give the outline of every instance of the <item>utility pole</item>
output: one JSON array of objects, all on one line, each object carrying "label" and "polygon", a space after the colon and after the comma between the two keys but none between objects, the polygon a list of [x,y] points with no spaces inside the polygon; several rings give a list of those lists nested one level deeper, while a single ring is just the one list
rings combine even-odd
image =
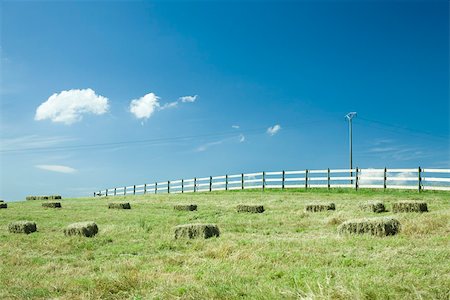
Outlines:
[{"label": "utility pole", "polygon": [[[350,177],[354,176],[353,175],[352,170],[353,163],[352,165],[352,119],[357,116],[357,113],[355,112],[350,112],[344,117],[348,120],[349,124],[349,143],[350,161]],[[353,180],[351,179],[350,183],[353,184]]]}]

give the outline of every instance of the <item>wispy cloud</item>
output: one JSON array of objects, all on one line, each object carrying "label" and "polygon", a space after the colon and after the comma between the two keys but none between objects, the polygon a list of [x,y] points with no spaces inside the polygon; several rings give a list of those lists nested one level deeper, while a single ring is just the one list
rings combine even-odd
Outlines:
[{"label": "wispy cloud", "polygon": [[59,145],[69,141],[73,141],[77,139],[69,137],[59,136],[48,137],[36,135],[30,135],[26,136],[10,138],[1,138],[0,149],[2,151],[18,151],[27,149],[40,148],[44,148]]},{"label": "wispy cloud", "polygon": [[108,98],[96,94],[94,90],[89,88],[87,89],[75,89],[59,92],[61,93],[56,93],[51,96],[36,109],[35,120],[39,121],[49,119],[53,122],[68,125],[81,121],[84,114],[90,114],[101,115],[107,112],[109,108],[108,102]]},{"label": "wispy cloud", "polygon": [[62,173],[68,174],[76,172],[76,168],[75,170],[74,168],[62,165],[35,165],[36,168],[48,171]]},{"label": "wispy cloud", "polygon": [[238,125],[232,125],[231,127],[234,129],[238,129],[241,127]]},{"label": "wispy cloud", "polygon": [[219,141],[218,141],[206,143],[196,148],[196,152],[203,152],[210,148],[210,147],[215,146],[222,144],[226,140],[221,140]]},{"label": "wispy cloud", "polygon": [[184,103],[189,102],[195,102],[196,100],[198,95],[193,95],[195,96],[185,96],[179,97],[179,99],[178,100]]},{"label": "wispy cloud", "polygon": [[245,136],[242,134],[240,134],[239,137],[239,142],[242,143],[246,140]]},{"label": "wispy cloud", "polygon": [[281,129],[281,126],[278,124],[277,124],[273,126],[268,128],[266,132],[271,136],[273,136],[278,133]]}]

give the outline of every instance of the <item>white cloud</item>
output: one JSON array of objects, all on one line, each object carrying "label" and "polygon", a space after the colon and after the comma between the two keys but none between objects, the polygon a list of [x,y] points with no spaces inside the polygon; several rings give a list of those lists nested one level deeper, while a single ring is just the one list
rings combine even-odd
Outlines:
[{"label": "white cloud", "polygon": [[195,96],[185,96],[179,97],[179,99],[178,100],[184,103],[187,102],[195,102],[197,98],[197,95],[193,95]]},{"label": "white cloud", "polygon": [[245,141],[246,139],[244,135],[242,134],[240,134],[239,139],[240,144],[241,143]]},{"label": "white cloud", "polygon": [[173,101],[175,102],[171,102],[167,103],[160,107],[160,110],[168,109],[177,107],[178,105],[178,101]]},{"label": "white cloud", "polygon": [[67,166],[59,165],[36,165],[35,167],[40,169],[54,172],[70,174],[76,172],[76,169]]},{"label": "white cloud", "polygon": [[267,131],[267,133],[271,136],[275,135],[276,134],[281,130],[281,126],[278,124],[277,124],[273,126],[268,128]]},{"label": "white cloud", "polygon": [[75,89],[59,92],[61,93],[56,93],[51,96],[36,109],[35,120],[39,121],[42,120],[49,119],[54,122],[59,122],[68,125],[82,120],[84,114],[88,114],[89,113],[97,115],[101,115],[107,112],[109,108],[108,102],[108,98],[96,94],[94,90],[89,88],[87,89]]},{"label": "white cloud", "polygon": [[131,113],[135,115],[136,118],[141,119],[148,119],[155,111],[157,109],[160,107],[159,100],[160,98],[153,93],[149,93],[138,99],[134,99],[130,102],[130,106],[129,108]]},{"label": "white cloud", "polygon": [[130,102],[130,112],[134,114],[136,118],[141,119],[147,119],[151,117],[155,111],[158,111],[177,107],[180,102],[189,102],[191,103],[196,101],[197,95],[193,96],[184,96],[175,101],[166,103],[162,105],[159,103],[160,98],[153,93],[149,93],[138,99],[135,99]]},{"label": "white cloud", "polygon": [[234,129],[238,129],[241,127],[238,125],[232,125],[231,127]]},{"label": "white cloud", "polygon": [[207,150],[209,148],[213,146],[219,145],[223,143],[226,140],[219,140],[221,141],[217,141],[204,144],[200,146],[196,149],[196,152],[203,152]]}]

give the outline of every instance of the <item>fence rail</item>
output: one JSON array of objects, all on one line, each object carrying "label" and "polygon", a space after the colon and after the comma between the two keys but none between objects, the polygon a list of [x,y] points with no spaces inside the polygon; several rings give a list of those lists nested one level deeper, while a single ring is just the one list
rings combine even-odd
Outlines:
[{"label": "fence rail", "polygon": [[415,189],[419,191],[426,190],[443,190],[450,191],[450,169],[432,169],[418,167],[407,169],[342,169],[310,170],[263,172],[215,176],[150,183],[128,186],[111,188],[94,192],[94,196],[111,196],[145,194],[174,193],[183,193],[230,190],[247,189],[263,189],[278,188],[282,189],[293,188],[352,188],[357,189],[361,188],[384,189]]}]

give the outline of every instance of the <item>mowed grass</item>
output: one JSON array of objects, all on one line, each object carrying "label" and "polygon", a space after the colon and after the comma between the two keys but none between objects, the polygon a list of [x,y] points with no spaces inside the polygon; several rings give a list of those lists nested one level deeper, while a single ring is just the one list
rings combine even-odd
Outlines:
[{"label": "mowed grass", "polygon": [[[63,209],[46,209],[41,206],[42,201],[8,203],[8,208],[0,210],[0,299],[232,299],[236,298],[269,299],[450,299],[450,193],[440,192],[390,191],[340,190],[320,190],[287,190],[243,191],[97,198],[65,199],[61,201]],[[419,200],[428,202],[429,213],[412,213],[394,214],[402,224],[401,234],[389,237],[355,236],[338,236],[337,227],[341,222],[354,218],[392,215],[392,203],[401,200]],[[174,226],[187,223],[213,223],[219,225],[221,237],[204,240],[174,240]],[[93,220],[99,225],[99,234],[92,238],[64,237],[63,230],[69,223]],[[38,232],[28,235],[7,233],[7,223],[17,220],[29,220],[37,222]],[[360,211],[357,204],[368,200],[382,200],[390,212],[379,214]],[[305,204],[312,202],[334,202],[337,210],[315,213],[304,213]],[[263,204],[266,211],[261,214],[236,213],[235,207],[239,204]],[[122,200],[132,203],[131,210],[114,210],[106,208],[109,202]],[[173,204],[198,204],[198,211],[175,211]]]}]

